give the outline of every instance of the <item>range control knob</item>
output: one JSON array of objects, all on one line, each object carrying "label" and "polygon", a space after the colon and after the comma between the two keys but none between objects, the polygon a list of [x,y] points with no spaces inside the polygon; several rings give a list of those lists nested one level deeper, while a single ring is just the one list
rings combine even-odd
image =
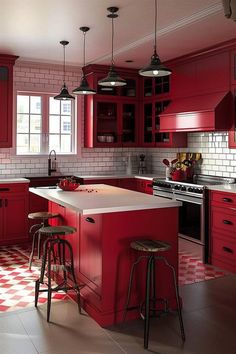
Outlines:
[{"label": "range control knob", "polygon": [[193,192],[194,190],[194,188],[190,187],[188,188],[188,192]]},{"label": "range control knob", "polygon": [[181,191],[186,191],[186,187],[185,186],[181,186]]},{"label": "range control knob", "polygon": [[176,185],[175,184],[174,189],[179,190],[181,189],[181,186],[180,185]]}]

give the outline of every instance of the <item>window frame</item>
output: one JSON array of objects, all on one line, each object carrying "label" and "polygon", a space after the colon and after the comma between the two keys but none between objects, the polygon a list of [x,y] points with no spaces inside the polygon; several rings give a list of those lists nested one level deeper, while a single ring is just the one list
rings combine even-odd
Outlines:
[{"label": "window frame", "polygon": [[[48,156],[49,152],[49,105],[50,97],[54,97],[57,93],[35,91],[35,92],[19,90],[16,90],[15,99],[15,106],[14,135],[14,155],[17,157],[27,157],[31,158],[35,157],[36,158],[42,156]],[[40,141],[41,147],[41,151],[38,153],[23,153],[21,154],[17,153],[17,95],[34,96],[40,96],[42,101],[42,128]],[[79,145],[80,141],[78,134],[78,123],[76,118],[78,110],[78,102],[76,98],[72,103],[71,110],[72,108],[72,113],[71,118],[72,116],[71,126],[72,132],[71,136],[72,142],[71,141],[72,147],[72,152],[68,152],[70,153],[56,151],[58,156],[65,156],[67,157],[72,156],[76,156],[81,155],[81,149]]]}]

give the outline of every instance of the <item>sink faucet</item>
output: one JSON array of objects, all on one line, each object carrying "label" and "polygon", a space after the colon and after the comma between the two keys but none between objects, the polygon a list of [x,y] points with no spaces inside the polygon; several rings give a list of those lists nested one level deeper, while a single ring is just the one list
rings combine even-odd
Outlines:
[{"label": "sink faucet", "polygon": [[[51,172],[55,172],[56,170],[56,152],[55,150],[51,150],[49,154],[48,161],[48,175],[51,176]],[[54,160],[52,162],[51,158],[53,152],[54,156]]]}]

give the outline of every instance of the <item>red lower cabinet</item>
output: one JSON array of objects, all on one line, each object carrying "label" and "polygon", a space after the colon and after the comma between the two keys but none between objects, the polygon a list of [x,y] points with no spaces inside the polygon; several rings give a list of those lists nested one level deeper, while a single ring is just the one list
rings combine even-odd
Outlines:
[{"label": "red lower cabinet", "polygon": [[153,194],[152,181],[150,180],[141,179],[137,179],[137,191],[152,195]]},{"label": "red lower cabinet", "polygon": [[212,264],[225,270],[232,272],[236,274],[236,194],[224,192],[212,191],[210,195],[211,196],[210,209],[210,217],[211,221],[210,226],[210,234],[211,256],[211,260]]},{"label": "red lower cabinet", "polygon": [[28,221],[29,203],[28,184],[24,183],[12,183],[10,184],[0,184],[0,245],[5,245],[28,241]]}]

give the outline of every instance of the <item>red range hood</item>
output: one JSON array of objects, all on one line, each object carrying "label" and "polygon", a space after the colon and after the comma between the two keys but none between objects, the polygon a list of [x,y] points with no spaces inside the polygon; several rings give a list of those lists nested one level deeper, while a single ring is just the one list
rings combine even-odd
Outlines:
[{"label": "red range hood", "polygon": [[209,131],[228,130],[232,127],[233,117],[233,96],[231,92],[216,92],[218,93],[207,94],[173,100],[163,113],[160,116],[160,132],[174,132]]}]

